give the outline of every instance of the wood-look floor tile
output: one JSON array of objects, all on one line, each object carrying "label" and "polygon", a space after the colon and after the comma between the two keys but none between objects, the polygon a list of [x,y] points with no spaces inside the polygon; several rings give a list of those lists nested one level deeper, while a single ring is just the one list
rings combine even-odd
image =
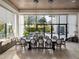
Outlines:
[{"label": "wood-look floor tile", "polygon": [[54,52],[52,49],[48,49],[44,50],[46,49],[41,50],[43,49],[37,50],[39,49],[28,50],[26,46],[26,49],[24,49],[19,46],[18,45],[16,49],[16,46],[13,47],[4,53],[0,55],[0,59],[79,59],[79,43],[74,43],[68,42],[66,48],[62,47],[62,50],[56,49]]}]

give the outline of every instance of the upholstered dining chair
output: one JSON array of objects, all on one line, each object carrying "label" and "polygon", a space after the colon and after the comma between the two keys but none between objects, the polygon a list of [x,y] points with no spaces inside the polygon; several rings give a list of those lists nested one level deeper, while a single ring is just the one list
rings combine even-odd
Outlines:
[{"label": "upholstered dining chair", "polygon": [[61,39],[57,39],[56,42],[56,46],[58,49],[58,46],[61,50],[62,40]]},{"label": "upholstered dining chair", "polygon": [[63,39],[65,38],[61,38],[62,42],[61,44],[66,48],[66,40]]},{"label": "upholstered dining chair", "polygon": [[21,45],[20,39],[17,37],[15,39],[15,45]]},{"label": "upholstered dining chair", "polygon": [[52,38],[56,40],[57,40],[57,36],[53,36]]},{"label": "upholstered dining chair", "polygon": [[38,47],[44,47],[44,40],[39,38],[38,43]]},{"label": "upholstered dining chair", "polygon": [[51,39],[47,39],[45,43],[45,47],[48,48],[52,48],[52,40]]},{"label": "upholstered dining chair", "polygon": [[45,39],[49,39],[49,36],[45,36]]},{"label": "upholstered dining chair", "polygon": [[33,48],[37,47],[37,42],[34,38],[30,40],[31,47]]},{"label": "upholstered dining chair", "polygon": [[20,41],[21,42],[21,46],[25,48],[25,47],[27,44],[25,39],[21,38]]}]

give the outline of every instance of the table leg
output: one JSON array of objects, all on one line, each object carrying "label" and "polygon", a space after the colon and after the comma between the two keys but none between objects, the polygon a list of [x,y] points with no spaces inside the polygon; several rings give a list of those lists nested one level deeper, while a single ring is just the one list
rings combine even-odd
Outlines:
[{"label": "table leg", "polygon": [[31,45],[29,41],[29,48],[27,49],[31,50]]},{"label": "table leg", "polygon": [[55,50],[55,43],[53,41],[52,45],[52,49]]}]

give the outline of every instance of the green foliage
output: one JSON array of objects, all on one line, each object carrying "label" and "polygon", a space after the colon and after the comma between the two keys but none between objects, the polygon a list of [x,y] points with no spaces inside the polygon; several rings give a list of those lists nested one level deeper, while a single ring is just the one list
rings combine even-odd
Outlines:
[{"label": "green foliage", "polygon": [[26,37],[28,37],[29,33],[28,31],[24,31],[23,35]]},{"label": "green foliage", "polygon": [[29,31],[31,32],[35,32],[35,29],[37,28],[31,27],[26,29],[28,30],[27,31],[31,30]]},{"label": "green foliage", "polygon": [[[35,32],[36,31],[36,27],[35,26],[33,27],[28,27],[24,30],[30,32]],[[46,26],[45,29],[46,32],[51,32],[51,28],[48,26]],[[44,27],[41,27],[41,24],[40,27],[39,26],[37,30],[40,32],[43,32]]]},{"label": "green foliage", "polygon": [[45,29],[46,32],[51,32],[51,28],[47,26]]},{"label": "green foliage", "polygon": [[[23,35],[27,36],[26,32],[35,32],[36,30],[36,26],[38,24],[43,24],[37,27],[39,28],[37,29],[39,32],[43,32],[44,28],[42,25],[46,24],[46,18],[45,17],[41,17],[41,19],[38,20],[38,19],[37,15],[36,17],[32,18],[33,17],[29,17],[25,18],[24,24],[25,26],[25,34]],[[51,32],[51,26],[47,25],[45,27],[45,32]],[[38,21],[37,23],[37,19]],[[34,24],[34,22],[35,22],[35,23]],[[26,27],[26,25],[27,25],[27,26]],[[31,26],[30,27],[30,25],[31,25]],[[53,31],[53,30],[52,29],[52,31]],[[36,24],[36,25],[35,25],[35,24]]]},{"label": "green foliage", "polygon": [[3,30],[4,26],[5,25],[0,23],[0,32]]}]

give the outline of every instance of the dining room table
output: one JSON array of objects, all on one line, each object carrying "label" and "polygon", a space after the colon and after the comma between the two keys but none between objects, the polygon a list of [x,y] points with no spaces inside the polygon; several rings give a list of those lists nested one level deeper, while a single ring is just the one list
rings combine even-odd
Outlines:
[{"label": "dining room table", "polygon": [[[27,44],[29,44],[29,45],[28,49],[31,50],[32,49],[30,40],[34,38],[32,36],[31,38],[25,39]],[[52,39],[51,38],[52,42],[52,48],[48,48],[51,49],[55,50],[55,48],[56,40]],[[45,47],[45,43],[44,46],[42,49],[49,49]],[[46,39],[44,39],[44,42],[46,42]],[[34,47],[38,49],[40,47]]]}]

